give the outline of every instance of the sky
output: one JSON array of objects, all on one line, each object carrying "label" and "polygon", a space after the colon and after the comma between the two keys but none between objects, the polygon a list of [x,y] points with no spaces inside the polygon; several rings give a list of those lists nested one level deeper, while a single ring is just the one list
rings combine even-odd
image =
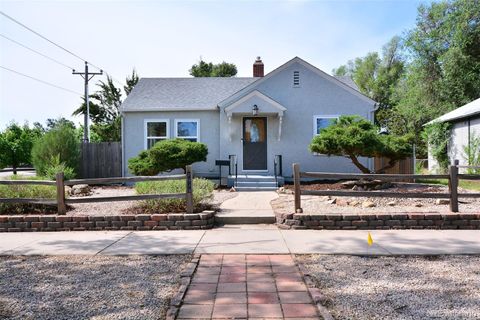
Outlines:
[{"label": "sky", "polygon": [[[140,77],[189,77],[188,69],[201,58],[216,63],[224,61],[237,64],[238,76],[252,76],[252,65],[257,56],[261,56],[267,73],[294,57],[298,56],[328,73],[353,58],[378,50],[395,35],[400,35],[414,26],[419,1],[152,1],[12,1],[0,0],[0,10],[80,57],[71,55],[0,15],[0,66],[14,70],[72,91],[55,88],[0,68],[0,130],[13,120],[19,123],[45,122],[48,118],[66,117],[80,124],[82,118],[70,116],[80,104],[84,88],[82,77],[72,74],[71,67],[83,72],[85,59],[114,77],[118,86],[135,67]],[[8,40],[4,36],[14,40],[66,65],[59,65]],[[95,90],[96,82],[104,77],[96,76],[90,82],[90,91]]]}]

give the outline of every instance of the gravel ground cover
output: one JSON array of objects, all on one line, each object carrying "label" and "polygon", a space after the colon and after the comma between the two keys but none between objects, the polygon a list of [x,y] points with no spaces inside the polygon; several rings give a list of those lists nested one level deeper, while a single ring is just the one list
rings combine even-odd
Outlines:
[{"label": "gravel ground cover", "polygon": [[[333,197],[311,196],[305,195],[301,197],[302,201],[302,206],[304,214],[333,213],[366,214],[370,213],[374,214],[379,213],[423,213],[427,212],[450,213],[449,204],[436,204],[436,199],[389,198],[385,197]],[[396,184],[393,188],[386,189],[381,191],[402,193],[407,192],[420,192],[443,193],[448,192],[448,188],[444,186],[415,184]],[[292,213],[294,206],[294,199],[292,194],[282,194],[271,203],[276,213]],[[466,198],[460,199],[459,210],[462,213],[477,213],[480,209],[480,199]],[[338,184],[319,184],[302,186],[302,189],[325,190],[338,190],[342,187]],[[362,207],[362,203],[366,201],[370,201],[374,203],[375,207],[365,208]],[[286,188],[288,193],[294,187],[289,184]],[[459,189],[459,193],[472,192],[468,190]],[[335,198],[335,203],[330,202]]]},{"label": "gravel ground cover", "polygon": [[96,256],[14,256],[0,257],[0,319],[96,319],[164,319],[170,298],[174,295],[179,285],[179,272],[192,258],[188,255],[172,255],[170,256],[140,256],[118,257]]},{"label": "gravel ground cover", "polygon": [[[120,201],[116,202],[85,203],[71,205],[71,210],[67,211],[67,215],[103,215],[101,216],[112,215],[131,214],[136,211],[136,206],[138,206],[138,201]],[[107,187],[92,187],[92,195],[88,197],[102,197],[136,195],[134,188],[121,186],[109,186]],[[213,199],[209,201],[215,207],[219,207],[221,203],[238,195],[234,192],[229,192],[226,190],[215,190],[213,193]]]},{"label": "gravel ground cover", "polygon": [[480,256],[428,256],[376,257],[309,255],[298,255],[297,259],[303,263],[324,295],[327,302],[327,307],[336,319],[480,319]]}]

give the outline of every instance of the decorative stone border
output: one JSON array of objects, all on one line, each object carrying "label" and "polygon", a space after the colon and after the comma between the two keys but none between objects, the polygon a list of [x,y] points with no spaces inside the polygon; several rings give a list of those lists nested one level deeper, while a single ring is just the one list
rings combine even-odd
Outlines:
[{"label": "decorative stone border", "polygon": [[200,255],[194,255],[191,261],[181,273],[180,276],[181,277],[180,286],[177,292],[170,301],[170,305],[166,315],[166,320],[175,320],[177,316],[180,307],[184,298],[189,285],[198,265],[200,259]]},{"label": "decorative stone border", "polygon": [[103,216],[79,216],[57,215],[18,215],[0,216],[0,232],[20,232],[43,231],[74,231],[97,230],[184,230],[211,229],[214,224],[215,211],[204,211],[197,214],[178,213],[162,214],[149,214],[127,215]]},{"label": "decorative stone border", "polygon": [[276,219],[278,227],[285,229],[302,229],[351,230],[390,229],[480,229],[480,213],[457,213],[446,214],[430,213],[394,214],[310,214],[296,213],[294,214],[277,214]]}]

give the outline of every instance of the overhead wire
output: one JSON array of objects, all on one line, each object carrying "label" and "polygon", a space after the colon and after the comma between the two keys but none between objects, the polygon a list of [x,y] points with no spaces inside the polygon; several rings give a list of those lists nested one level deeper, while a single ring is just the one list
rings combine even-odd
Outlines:
[{"label": "overhead wire", "polygon": [[53,41],[19,21],[0,10],[0,14],[17,24],[21,26],[31,32],[43,39],[62,50],[82,61],[86,61],[89,65],[101,71],[104,71],[106,75],[110,76],[113,80],[121,85],[122,85],[122,83],[114,78],[113,77],[113,76],[104,69],[101,68],[91,63],[86,59],[85,59],[71,51]]},{"label": "overhead wire", "polygon": [[67,68],[71,70],[75,69],[71,67],[70,66],[63,63],[40,52],[25,45],[21,43],[2,34],[0,34],[0,37],[2,37],[18,45],[35,53],[58,64]]},{"label": "overhead wire", "polygon": [[4,69],[11,72],[22,76],[39,82],[49,86],[69,92],[82,97],[83,95],[79,93],[74,91],[67,88],[62,87],[52,83],[42,80],[26,74],[20,72],[0,65],[0,68]]}]

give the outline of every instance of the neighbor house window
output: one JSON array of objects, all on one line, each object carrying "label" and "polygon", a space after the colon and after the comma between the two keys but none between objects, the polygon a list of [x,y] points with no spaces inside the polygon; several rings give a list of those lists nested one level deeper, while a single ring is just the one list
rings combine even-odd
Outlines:
[{"label": "neighbor house window", "polygon": [[156,142],[170,138],[169,137],[169,121],[166,119],[160,119],[158,120],[145,120],[145,148],[150,149]]},{"label": "neighbor house window", "polygon": [[334,120],[338,118],[338,116],[327,116],[317,115],[313,117],[313,134],[316,135],[320,133],[322,129],[326,128],[328,126],[333,123]]},{"label": "neighbor house window", "polygon": [[175,137],[185,139],[193,142],[197,142],[199,141],[200,131],[200,121],[195,119],[176,119],[175,122]]}]

